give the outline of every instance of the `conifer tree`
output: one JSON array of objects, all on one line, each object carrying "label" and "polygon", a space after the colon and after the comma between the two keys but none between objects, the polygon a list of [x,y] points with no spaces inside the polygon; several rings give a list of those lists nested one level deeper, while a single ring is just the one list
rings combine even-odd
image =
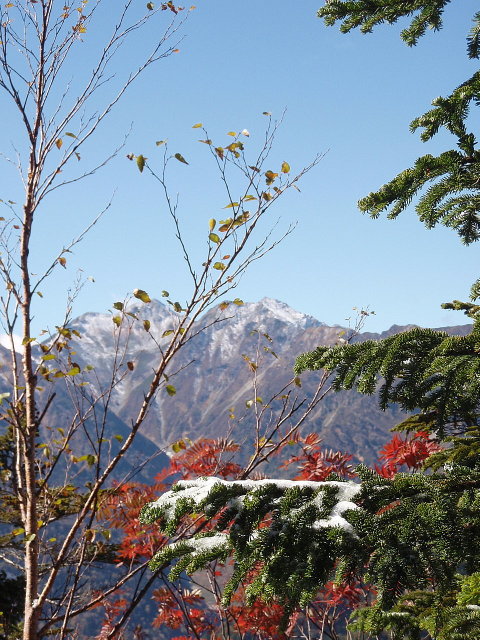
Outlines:
[{"label": "conifer tree", "polygon": [[[212,560],[234,555],[235,571],[223,594],[226,603],[242,581],[248,580],[247,597],[268,600],[275,596],[288,608],[306,604],[320,586],[333,577],[338,582],[365,580],[374,584],[378,595],[374,604],[356,612],[351,628],[374,635],[386,631],[393,640],[472,640],[480,637],[480,358],[480,279],[472,285],[471,300],[445,303],[444,308],[463,310],[474,322],[471,335],[460,337],[429,329],[413,329],[381,341],[323,347],[297,358],[296,373],[322,369],[332,372],[335,388],[378,394],[381,408],[395,402],[411,414],[397,429],[422,433],[427,442],[444,445],[426,460],[430,470],[387,474],[359,467],[360,484],[333,476],[321,483],[270,480],[233,482],[210,478],[178,483],[174,490],[143,509],[145,522],[161,521],[172,536],[185,515],[203,512],[215,525],[215,530],[200,534],[198,540],[176,541],[152,561],[155,568],[178,558],[172,574],[195,570]],[[456,147],[435,156],[426,154],[375,192],[359,201],[360,209],[375,218],[385,212],[394,219],[414,200],[419,219],[429,228],[439,224],[452,228],[466,245],[480,238],[480,150],[468,117],[471,108],[478,108],[480,93],[480,72],[474,73],[447,96],[434,99],[431,109],[411,123],[412,130],[421,130],[421,139],[426,143],[442,128],[456,137]],[[378,25],[408,18],[409,23],[400,34],[406,44],[413,47],[428,29],[440,30],[447,0],[331,0],[317,13],[329,26],[339,22],[344,34],[356,28],[367,34]],[[480,15],[477,11],[467,41],[467,55],[474,60],[480,58]]]}]

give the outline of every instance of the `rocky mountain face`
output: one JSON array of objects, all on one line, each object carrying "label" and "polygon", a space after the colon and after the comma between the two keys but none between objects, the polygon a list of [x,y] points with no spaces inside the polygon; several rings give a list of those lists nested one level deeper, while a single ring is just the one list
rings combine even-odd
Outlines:
[{"label": "rocky mountain face", "polygon": [[[258,302],[236,306],[232,304],[222,311],[219,307],[211,309],[198,321],[198,332],[182,349],[169,372],[169,384],[174,385],[177,394],[159,393],[148,415],[130,462],[133,466],[159,449],[168,451],[172,443],[182,438],[217,437],[228,436],[246,445],[254,435],[255,407],[246,408],[257,396],[266,404],[293,376],[293,364],[297,356],[318,346],[335,344],[343,330],[340,326],[330,327],[275,300],[265,298]],[[159,301],[148,304],[137,303],[128,310],[139,318],[128,328],[125,323],[119,328],[113,323],[111,314],[86,313],[70,324],[82,337],[74,337],[75,361],[83,367],[88,364],[94,367],[87,379],[84,395],[59,390],[49,411],[49,424],[56,428],[63,424],[73,403],[79,410],[86,397],[89,385],[107,389],[112,377],[112,371],[123,361],[118,371],[126,374],[108,399],[108,412],[105,413],[106,396],[98,406],[99,415],[90,417],[90,429],[98,429],[99,416],[107,415],[106,432],[125,436],[137,412],[162,348],[169,340],[162,335],[174,326],[176,314]],[[385,412],[378,409],[375,398],[351,392],[327,393],[302,427],[304,433],[313,431],[319,433],[326,447],[353,453],[357,461],[374,462],[377,452],[389,438],[388,430],[402,418],[397,407]],[[299,400],[312,396],[320,374],[313,372],[302,375],[301,387],[293,386]],[[379,339],[405,328],[395,326],[382,334],[362,333],[357,339]],[[281,409],[283,399],[276,399],[266,414],[271,421]],[[0,345],[0,357],[6,364],[2,371],[8,371],[8,357]],[[448,331],[465,334],[470,330],[467,324]],[[151,325],[148,333],[143,326],[146,319]]]}]

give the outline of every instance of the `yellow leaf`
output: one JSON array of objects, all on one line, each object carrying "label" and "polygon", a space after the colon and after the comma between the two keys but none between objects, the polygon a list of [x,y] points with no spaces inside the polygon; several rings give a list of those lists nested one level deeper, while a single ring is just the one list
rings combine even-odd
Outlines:
[{"label": "yellow leaf", "polygon": [[55,144],[59,150],[62,147],[63,143],[62,138],[61,140],[60,138],[56,140]]},{"label": "yellow leaf", "polygon": [[214,227],[215,229],[216,220],[212,218],[209,222],[209,227],[210,231],[213,231]]},{"label": "yellow leaf", "polygon": [[239,203],[237,202],[233,202],[224,207],[226,209],[234,207],[238,207],[239,205]]},{"label": "yellow leaf", "polygon": [[68,371],[66,375],[69,376],[74,376],[79,374],[80,372],[80,368],[78,367],[74,367]]},{"label": "yellow leaf", "polygon": [[281,168],[281,172],[284,173],[289,173],[290,171],[290,167],[289,163],[288,163],[284,161],[282,164]]},{"label": "yellow leaf", "polygon": [[142,155],[138,155],[136,159],[137,166],[140,172],[144,172],[143,171],[147,158],[146,158]]},{"label": "yellow leaf", "polygon": [[191,127],[194,128],[202,128],[203,126],[203,124],[202,123],[199,123],[195,124]]},{"label": "yellow leaf", "polygon": [[134,297],[140,300],[145,303],[150,303],[151,299],[147,292],[143,291],[145,290],[136,289],[133,292]]},{"label": "yellow leaf", "polygon": [[270,170],[269,170],[265,172],[266,182],[267,185],[269,185],[273,183],[276,177],[278,177],[278,173],[276,173]]},{"label": "yellow leaf", "polygon": [[179,440],[171,445],[174,452],[177,453],[182,450],[184,450],[186,449],[186,445],[184,441],[185,440]]},{"label": "yellow leaf", "polygon": [[231,131],[226,134],[233,137],[236,137],[237,133],[233,131]]}]

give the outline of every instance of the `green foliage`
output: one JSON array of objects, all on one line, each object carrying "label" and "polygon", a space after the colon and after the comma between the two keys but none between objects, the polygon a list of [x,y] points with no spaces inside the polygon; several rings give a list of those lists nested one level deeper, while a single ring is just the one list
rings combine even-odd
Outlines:
[{"label": "green foliage", "polygon": [[216,478],[201,478],[195,481],[182,481],[157,501],[144,507],[140,519],[145,523],[160,522],[166,532],[172,535],[185,517],[202,511],[214,524],[214,532],[199,535],[193,540],[176,542],[155,556],[151,563],[152,569],[158,569],[174,558],[179,559],[170,576],[177,577],[183,571],[191,572],[204,567],[213,559],[223,560],[233,553],[235,569],[224,590],[223,599],[227,605],[243,580],[255,572],[246,591],[247,600],[251,603],[258,597],[268,601],[275,596],[290,610],[298,604],[306,605],[320,586],[334,576],[336,562],[343,559],[345,565],[362,563],[363,556],[357,542],[357,537],[349,523],[350,515],[358,508],[353,499],[360,487],[350,482],[326,482],[322,483],[285,481],[227,481]]},{"label": "green foliage", "polygon": [[[360,209],[374,217],[387,210],[389,218],[395,218],[417,197],[416,211],[421,221],[429,228],[440,223],[455,230],[464,243],[468,244],[480,238],[480,181],[480,152],[474,130],[470,130],[467,121],[471,105],[477,105],[480,97],[480,72],[476,72],[446,97],[437,97],[432,101],[433,108],[411,122],[411,131],[422,130],[421,139],[425,142],[430,140],[441,128],[445,129],[457,139],[457,147],[435,156],[428,154],[418,158],[412,167],[403,171],[377,191],[370,194],[359,202]],[[410,46],[415,45],[427,28],[437,30],[442,26],[442,14],[449,0],[416,0],[406,3],[400,0],[355,0],[346,2],[334,0],[318,11],[328,26],[341,20],[341,31],[346,33],[357,27],[365,34],[381,23],[394,23],[401,18],[413,16],[410,25],[401,32],[402,39]],[[478,58],[480,51],[480,11],[473,16],[473,25],[467,41],[469,58]]]},{"label": "green foliage", "polygon": [[407,3],[403,0],[329,0],[326,6],[318,10],[318,16],[323,18],[328,26],[334,25],[338,21],[342,21],[341,32],[346,33],[358,27],[364,34],[372,31],[374,27],[385,22],[391,24],[396,23],[400,18],[413,16],[410,25],[401,32],[402,39],[410,46],[415,45],[420,37],[424,35],[427,29],[440,29],[442,25],[442,15],[445,7],[451,0],[411,0]]},{"label": "green foliage", "polygon": [[381,340],[330,347],[319,346],[315,351],[301,355],[296,361],[295,370],[297,374],[307,370],[327,369],[334,372],[333,384],[336,390],[356,388],[361,393],[372,394],[378,390],[380,407],[384,409],[391,403],[398,404],[407,411],[421,410],[419,414],[404,423],[403,427],[408,430],[421,429],[436,433],[442,437],[450,430],[456,433],[479,425],[480,371],[480,361],[478,357],[478,346],[480,342],[480,319],[475,322],[471,335],[463,336],[450,336],[444,332],[417,328]]},{"label": "green foliage", "polygon": [[363,466],[358,469],[362,485],[349,482],[237,481],[227,482],[214,477],[180,482],[156,502],[144,507],[142,517],[144,524],[159,521],[170,535],[183,526],[187,517],[204,513],[212,529],[189,540],[179,540],[157,554],[151,562],[152,569],[159,569],[176,560],[171,577],[176,578],[184,571],[190,573],[205,567],[213,560],[223,561],[231,554],[236,562],[234,572],[224,589],[224,603],[228,604],[240,584],[247,583],[246,596],[250,604],[257,598],[267,601],[277,598],[290,612],[298,605],[305,606],[328,580],[344,581],[346,576],[373,583],[378,591],[375,605],[356,612],[352,628],[375,634],[387,628],[394,638],[423,638],[425,630],[434,638],[445,640],[461,632],[468,638],[478,637],[480,619],[477,608],[480,597],[480,521],[480,463],[474,469],[454,464],[439,473],[398,474],[391,480]]}]

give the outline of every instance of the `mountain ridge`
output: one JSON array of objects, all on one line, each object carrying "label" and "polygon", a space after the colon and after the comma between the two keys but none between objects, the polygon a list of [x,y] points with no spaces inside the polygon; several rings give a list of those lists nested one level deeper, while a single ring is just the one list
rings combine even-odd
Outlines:
[{"label": "mountain ridge", "polygon": [[[338,325],[330,326],[275,299],[264,297],[261,301],[239,305],[231,304],[222,312],[218,306],[210,309],[199,319],[199,325],[208,327],[184,346],[178,356],[171,383],[177,388],[174,398],[160,392],[155,400],[142,432],[156,447],[165,448],[182,438],[219,437],[229,434],[241,440],[252,427],[246,404],[253,396],[253,376],[246,358],[259,362],[256,372],[257,394],[269,399],[293,377],[293,364],[297,356],[321,344],[332,345],[339,339],[339,334],[350,329]],[[385,412],[377,408],[375,398],[352,392],[330,393],[311,415],[303,431],[318,431],[326,446],[351,451],[359,460],[371,463],[377,451],[389,437],[388,431],[403,416],[396,406]],[[135,409],[141,400],[144,386],[152,372],[158,351],[141,323],[134,324],[128,355],[134,366],[113,402],[113,411],[127,424],[135,418]],[[148,319],[151,324],[150,330],[157,341],[179,316],[159,300],[148,304],[139,303],[128,309],[138,314],[141,320]],[[114,324],[106,313],[99,325],[88,328],[96,337],[89,339],[93,345],[101,345],[102,352],[93,363],[99,376],[99,366],[105,376],[109,368],[105,365],[111,352],[111,337]],[[396,325],[381,333],[361,332],[355,340],[379,339],[413,326],[403,327]],[[307,398],[313,393],[318,374],[312,372],[302,375],[302,390]],[[82,353],[85,343],[82,337],[76,344],[80,358],[92,357],[93,353]],[[469,332],[470,324],[443,330],[465,334]],[[240,429],[228,418],[232,411],[238,416],[242,416]]]},{"label": "mountain ridge", "polygon": [[[168,374],[177,392],[172,396],[162,390],[154,400],[141,431],[138,453],[142,457],[150,450],[169,450],[171,444],[183,438],[194,440],[200,437],[230,437],[244,443],[246,452],[254,434],[254,411],[247,407],[256,396],[270,399],[293,378],[293,365],[297,356],[320,345],[334,345],[348,329],[339,325],[330,326],[275,299],[267,297],[253,303],[222,305],[210,308],[198,321],[199,333],[183,346]],[[126,433],[135,418],[164,343],[169,339],[162,336],[178,322],[179,314],[161,301],[153,300],[148,305],[136,300],[127,306],[129,324],[117,326],[112,320],[116,313],[86,312],[68,324],[81,335],[72,339],[75,361],[83,368],[87,365],[94,367],[92,379],[86,378],[88,384],[107,389],[115,367],[120,367],[117,374],[124,379],[117,385],[109,399],[112,426]],[[381,412],[374,398],[351,391],[328,394],[312,413],[302,428],[304,432],[314,431],[320,434],[325,446],[354,453],[356,461],[373,463],[377,452],[389,438],[388,430],[403,418],[397,406]],[[59,392],[49,411],[49,425],[62,426],[68,413],[66,395]],[[315,391],[319,372],[308,372],[302,376],[302,388],[295,391],[308,399]],[[361,332],[354,340],[381,339],[410,327],[394,325],[382,333]],[[4,363],[2,378],[8,373],[10,353],[0,344],[0,358]],[[469,332],[471,325],[460,325],[442,330],[463,335]],[[280,411],[281,403],[272,403],[272,411]],[[149,331],[145,330],[144,320],[149,322]]]}]

